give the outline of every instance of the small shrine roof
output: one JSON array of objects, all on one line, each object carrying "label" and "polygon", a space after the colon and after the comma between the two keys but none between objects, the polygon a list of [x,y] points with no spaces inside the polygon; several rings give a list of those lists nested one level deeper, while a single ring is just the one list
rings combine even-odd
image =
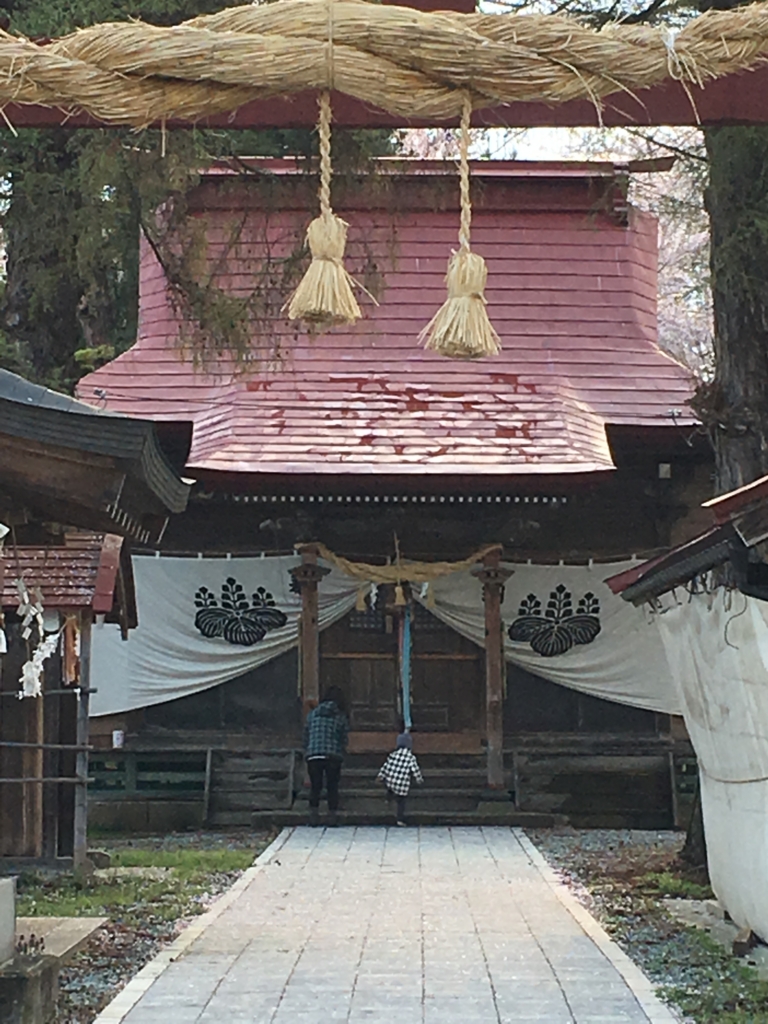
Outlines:
[{"label": "small shrine roof", "polygon": [[44,609],[71,611],[90,608],[95,614],[111,616],[114,610],[120,619],[127,616],[128,625],[136,625],[136,612],[129,556],[123,554],[123,537],[82,532],[66,535],[58,545],[7,545],[0,559],[0,606],[6,610],[15,608],[19,602],[18,580],[22,580],[31,594],[39,588]]},{"label": "small shrine roof", "polygon": [[[614,593],[637,605],[657,597],[728,561],[746,564],[745,552],[768,539],[768,476],[764,476],[748,484],[704,502],[702,506],[712,514],[713,526],[705,532],[657,557],[636,566],[605,581]],[[768,595],[764,585],[759,597],[765,601]],[[744,592],[748,592],[741,578],[739,585]]]},{"label": "small shrine roof", "polygon": [[[361,280],[372,266],[383,284],[378,308],[363,298],[364,319],[314,339],[284,321],[275,302],[267,324],[253,324],[264,355],[246,374],[234,375],[229,366],[203,371],[180,355],[181,320],[156,257],[147,244],[142,249],[139,336],[132,349],[81,381],[78,393],[88,401],[97,393],[110,409],[146,418],[194,420],[190,469],[250,474],[549,474],[594,472],[614,468],[605,426],[666,427],[693,420],[684,410],[693,388],[690,373],[658,349],[656,220],[628,208],[612,164],[477,162],[474,167],[472,246],[488,261],[487,309],[504,345],[501,355],[472,363],[446,359],[419,347],[418,334],[444,300],[446,260],[457,243],[458,192],[449,162],[398,163],[395,202],[391,186],[336,187],[341,199],[338,212],[349,222],[348,265]],[[280,171],[280,208],[265,212],[260,186],[245,178],[221,188],[223,168],[215,168],[191,199],[193,214],[207,218],[210,267],[224,291],[246,297],[264,266],[265,236],[274,251],[300,237],[315,207],[305,176],[293,176],[294,161],[264,161],[262,172]],[[237,242],[227,248],[235,212],[241,217]]]}]

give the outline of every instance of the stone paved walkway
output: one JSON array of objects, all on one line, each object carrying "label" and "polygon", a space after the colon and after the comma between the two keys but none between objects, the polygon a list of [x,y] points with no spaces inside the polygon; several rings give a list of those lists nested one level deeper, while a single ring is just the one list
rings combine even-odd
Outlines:
[{"label": "stone paved walkway", "polygon": [[358,828],[288,830],[219,904],[184,932],[176,944],[153,961],[99,1017],[97,1024],[383,1024],[662,1024],[677,1019],[654,998],[651,985],[559,882],[522,832],[503,827],[398,829]]}]

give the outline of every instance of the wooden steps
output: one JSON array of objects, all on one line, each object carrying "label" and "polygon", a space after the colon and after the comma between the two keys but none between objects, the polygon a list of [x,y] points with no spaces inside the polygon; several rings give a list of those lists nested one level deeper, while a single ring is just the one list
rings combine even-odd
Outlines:
[{"label": "wooden steps", "polygon": [[249,824],[252,811],[289,810],[293,804],[296,781],[297,753],[293,750],[270,752],[251,751],[211,751],[209,755],[203,814],[204,824],[211,826]]},{"label": "wooden steps", "polygon": [[[567,819],[561,815],[518,811],[510,804],[505,812],[469,811],[455,811],[449,812],[412,810],[408,808],[407,821],[410,826],[457,826],[504,825],[512,827],[544,828],[567,824]],[[295,808],[289,811],[256,811],[249,817],[249,826],[254,827],[304,825],[308,824],[308,809],[302,810]],[[382,801],[385,807],[377,813],[369,812],[339,811],[337,823],[341,826],[381,826],[394,825],[394,814],[386,811],[386,801]],[[328,815],[324,810],[320,816],[320,825],[327,825]]]}]

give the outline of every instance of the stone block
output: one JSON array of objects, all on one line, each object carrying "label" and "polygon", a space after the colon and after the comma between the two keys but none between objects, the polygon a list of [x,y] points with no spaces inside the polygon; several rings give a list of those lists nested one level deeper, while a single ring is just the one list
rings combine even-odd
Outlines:
[{"label": "stone block", "polygon": [[147,802],[148,826],[150,832],[161,831],[180,831],[188,829],[198,829],[202,827],[202,801],[174,801],[155,800]]},{"label": "stone block", "polygon": [[0,882],[0,966],[13,958],[15,947],[15,881],[11,878],[2,878]]},{"label": "stone block", "polygon": [[757,944],[758,938],[748,926],[739,930],[732,943],[732,951],[734,956],[739,957],[745,956]]},{"label": "stone block", "polygon": [[0,969],[0,1021],[4,1024],[53,1024],[58,990],[58,959],[46,955],[39,957],[18,957]]},{"label": "stone block", "polygon": [[89,801],[89,825],[112,832],[133,833],[194,829],[202,827],[202,794],[200,800],[97,800]]},{"label": "stone block", "polygon": [[98,849],[89,849],[87,852],[87,857],[96,869],[103,869],[111,867],[111,855],[106,851]]}]

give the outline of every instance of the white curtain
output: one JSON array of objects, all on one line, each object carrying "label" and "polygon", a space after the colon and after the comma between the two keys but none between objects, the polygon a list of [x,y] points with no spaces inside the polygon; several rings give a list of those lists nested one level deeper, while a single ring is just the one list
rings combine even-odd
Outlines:
[{"label": "white curtain", "polygon": [[[502,612],[506,660],[550,681],[608,700],[663,713],[680,714],[680,702],[660,640],[656,618],[646,608],[636,608],[612,593],[604,580],[638,563],[623,562],[580,566],[509,564],[505,567],[513,573],[506,583]],[[479,646],[484,646],[484,614],[481,583],[467,571],[442,578],[435,583],[433,614]],[[508,631],[531,606],[531,596],[541,603],[537,615],[526,617],[541,620],[545,645],[549,635],[560,633],[560,646],[572,643],[563,653],[549,656],[538,653],[529,642],[509,639]],[[574,634],[585,642],[575,642],[568,632],[568,619],[579,615],[580,605],[593,611],[585,617],[596,621],[600,631],[592,638],[596,623],[586,622],[586,632],[577,629]],[[569,605],[572,616],[563,616]],[[536,630],[536,622],[528,624]]]},{"label": "white curtain", "polygon": [[[123,642],[116,626],[95,627],[93,643],[94,715],[112,714],[171,700],[228,681],[284,653],[298,642],[299,595],[292,591],[289,570],[300,563],[297,557],[207,559],[142,556],[133,558],[140,625]],[[654,617],[614,596],[602,581],[632,563],[580,567],[516,565],[506,587],[503,608],[506,659],[547,679],[598,697],[657,711],[678,712],[678,705]],[[484,646],[484,614],[481,583],[467,571],[440,578],[434,585],[434,615],[480,646]],[[334,570],[319,584],[320,626],[321,630],[352,609],[359,583]],[[272,624],[263,637],[249,644],[232,643],[232,639],[251,640],[248,615],[259,587],[269,592],[277,610],[285,615],[285,625]],[[241,587],[246,609],[227,636],[203,636],[195,620],[210,632],[227,617],[221,607],[228,578]],[[536,652],[530,640],[512,641],[505,631],[515,624],[525,601],[527,635],[538,632],[548,652],[552,641],[569,649],[553,656]],[[211,602],[206,622],[200,622],[198,603]],[[569,633],[569,619],[581,621],[582,629]],[[556,606],[547,618],[548,604],[554,599]]]},{"label": "white curtain", "polygon": [[768,603],[720,590],[714,595],[696,595],[678,604],[667,598],[665,610],[657,616],[662,639],[675,680],[679,682],[686,724],[699,762],[703,812],[712,886],[722,904],[740,926],[747,926],[768,941]]},{"label": "white curtain", "polygon": [[[121,639],[118,626],[98,625],[93,630],[92,676],[97,692],[90,703],[94,716],[124,712],[185,696],[233,679],[297,646],[301,597],[291,590],[290,569],[301,563],[297,556],[258,558],[187,558],[137,556],[133,558],[139,621],[126,642]],[[346,614],[354,606],[357,584],[335,570],[323,579],[319,591],[319,622],[321,630]],[[200,589],[206,587],[211,608],[225,610],[222,603],[248,605],[240,615],[235,614],[228,636],[205,636],[196,625],[201,603],[207,599]],[[249,644],[237,643],[231,639],[254,640],[248,610],[264,606],[259,588],[263,588],[286,619],[283,626],[272,625],[261,639]],[[216,613],[207,617],[216,625]],[[201,624],[212,632],[210,622]],[[239,585],[243,592],[232,589]],[[227,615],[219,616],[226,623]]]}]

